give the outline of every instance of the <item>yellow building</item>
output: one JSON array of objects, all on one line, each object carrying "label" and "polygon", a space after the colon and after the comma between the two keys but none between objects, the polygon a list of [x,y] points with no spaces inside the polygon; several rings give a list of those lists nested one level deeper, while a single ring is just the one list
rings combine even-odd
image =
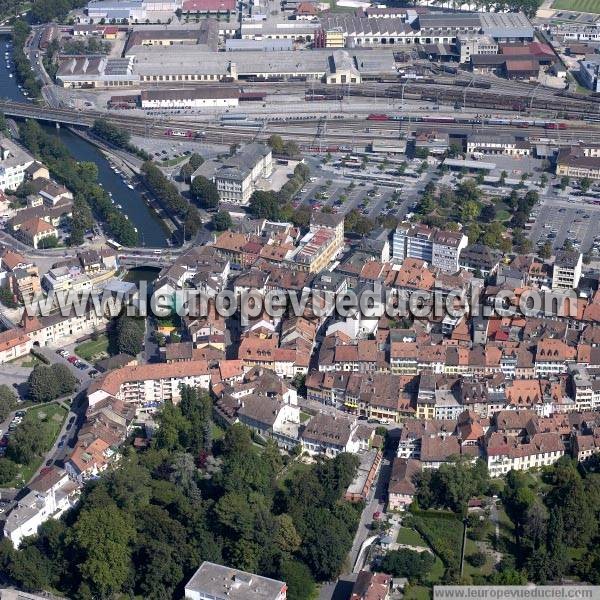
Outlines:
[{"label": "yellow building", "polygon": [[342,28],[337,27],[332,29],[325,31],[325,48],[345,48],[345,34]]}]

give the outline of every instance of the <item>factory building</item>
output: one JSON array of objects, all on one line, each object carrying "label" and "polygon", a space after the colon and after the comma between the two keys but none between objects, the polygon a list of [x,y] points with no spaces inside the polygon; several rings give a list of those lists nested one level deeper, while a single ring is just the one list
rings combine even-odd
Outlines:
[{"label": "factory building", "polygon": [[112,58],[93,56],[77,56],[75,57],[66,57],[60,61],[56,77],[57,82],[65,88],[89,88],[122,87],[138,85],[139,78],[134,72],[134,57],[110,59]]}]

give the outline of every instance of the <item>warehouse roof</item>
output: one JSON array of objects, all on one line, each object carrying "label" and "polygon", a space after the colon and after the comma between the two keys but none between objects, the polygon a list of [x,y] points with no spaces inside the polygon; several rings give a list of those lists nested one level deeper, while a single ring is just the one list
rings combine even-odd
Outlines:
[{"label": "warehouse roof", "polygon": [[533,38],[534,30],[528,18],[522,13],[493,13],[480,13],[481,26],[484,33],[496,38],[505,38],[509,37],[516,38]]}]

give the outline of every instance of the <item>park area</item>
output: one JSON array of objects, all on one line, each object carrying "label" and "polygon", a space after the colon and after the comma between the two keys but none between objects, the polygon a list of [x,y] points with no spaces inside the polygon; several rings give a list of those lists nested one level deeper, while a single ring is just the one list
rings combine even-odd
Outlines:
[{"label": "park area", "polygon": [[108,350],[109,341],[106,335],[99,335],[96,340],[92,339],[84,342],[75,348],[75,354],[85,361],[93,363],[105,358],[109,355]]},{"label": "park area", "polygon": [[16,454],[19,458],[17,474],[12,482],[4,487],[19,487],[27,483],[43,462],[45,453],[51,449],[61,429],[67,414],[67,409],[56,403],[50,403],[28,409],[22,423],[16,428],[11,438],[11,444],[15,444],[17,448]]},{"label": "park area", "polygon": [[600,0],[554,0],[551,8],[563,10],[572,10],[572,11],[589,13],[600,14]]}]

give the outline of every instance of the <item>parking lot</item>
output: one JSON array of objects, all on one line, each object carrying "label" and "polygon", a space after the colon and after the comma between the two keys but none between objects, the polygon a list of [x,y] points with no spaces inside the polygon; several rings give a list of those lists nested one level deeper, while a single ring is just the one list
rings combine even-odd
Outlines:
[{"label": "parking lot", "polygon": [[534,209],[531,216],[534,221],[530,231],[530,238],[533,244],[540,247],[549,241],[555,249],[561,248],[566,240],[570,240],[575,248],[583,253],[591,252],[597,256],[600,251],[600,206],[587,203],[573,195],[561,194],[552,191],[543,197],[540,205]]},{"label": "parking lot", "polygon": [[[380,216],[394,216],[401,219],[407,214],[432,175],[429,171],[423,175],[413,174],[409,165],[405,175],[400,176],[394,175],[393,185],[388,182],[390,175],[378,169],[378,163],[370,162],[363,168],[355,170],[338,165],[339,159],[332,159],[330,163],[323,164],[322,157],[313,157],[307,160],[311,168],[311,181],[307,183],[297,196],[296,205],[308,204],[317,210],[329,205],[336,212],[345,214],[354,209],[359,210],[363,215],[375,220]],[[388,165],[387,170],[394,173],[398,166]]]}]

